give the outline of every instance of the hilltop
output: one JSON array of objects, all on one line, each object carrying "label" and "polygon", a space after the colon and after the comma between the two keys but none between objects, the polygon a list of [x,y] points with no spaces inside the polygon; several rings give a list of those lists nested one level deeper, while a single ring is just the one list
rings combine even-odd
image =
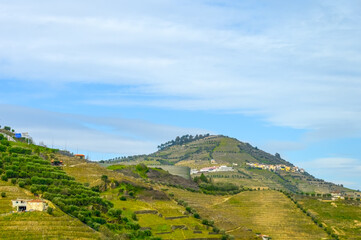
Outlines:
[{"label": "hilltop", "polygon": [[[170,165],[188,167],[195,170],[199,170],[203,168],[224,166],[232,167],[234,171],[221,173],[212,171],[203,173],[211,177],[216,181],[230,181],[235,182],[240,186],[252,188],[268,188],[284,190],[295,192],[313,194],[329,194],[335,191],[348,192],[352,193],[353,191],[338,185],[318,179],[308,173],[303,169],[297,167],[284,159],[277,153],[273,155],[249,144],[236,139],[220,135],[207,135],[189,139],[189,134],[184,137],[179,137],[174,141],[170,141],[160,146],[157,152],[147,155],[140,155],[103,161],[104,166],[119,164],[135,164],[142,163],[153,166],[162,165]],[[185,139],[189,141],[178,141],[177,139]]]}]

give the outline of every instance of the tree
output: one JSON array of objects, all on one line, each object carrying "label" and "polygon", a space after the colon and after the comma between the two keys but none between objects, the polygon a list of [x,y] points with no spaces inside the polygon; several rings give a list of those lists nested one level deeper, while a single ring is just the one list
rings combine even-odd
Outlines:
[{"label": "tree", "polygon": [[8,179],[6,175],[2,175],[1,178],[2,181],[8,181]]},{"label": "tree", "polygon": [[204,182],[208,183],[208,180],[206,176],[202,173],[199,179],[203,182]]},{"label": "tree", "polygon": [[108,176],[107,175],[103,175],[102,174],[101,179],[104,183],[104,190],[106,191],[107,190]]},{"label": "tree", "polygon": [[23,181],[19,181],[18,185],[19,183],[19,187],[20,187],[24,188],[25,186],[25,182]]},{"label": "tree", "polygon": [[54,209],[50,207],[47,208],[47,213],[51,215],[53,214],[53,211]]},{"label": "tree", "polygon": [[103,175],[102,174],[101,179],[104,183],[107,183],[108,179],[108,176],[107,175]]}]

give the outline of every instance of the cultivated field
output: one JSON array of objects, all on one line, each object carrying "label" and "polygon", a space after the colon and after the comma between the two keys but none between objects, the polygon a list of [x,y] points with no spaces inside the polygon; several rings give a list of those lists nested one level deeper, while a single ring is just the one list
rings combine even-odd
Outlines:
[{"label": "cultivated field", "polygon": [[24,189],[18,187],[8,182],[0,181],[0,193],[3,192],[7,193],[5,198],[0,197],[0,215],[6,213],[8,213],[12,211],[12,204],[11,200],[14,200],[18,198],[30,198],[30,199],[34,198],[32,194]]},{"label": "cultivated field", "polygon": [[16,240],[21,239],[101,239],[101,235],[82,223],[77,219],[72,218],[56,209],[53,216],[45,212],[34,212],[16,213],[4,216],[0,216],[0,239],[12,239]]},{"label": "cultivated field", "polygon": [[172,200],[168,201],[164,200],[158,200],[144,201],[132,199],[128,199],[125,201],[121,201],[117,195],[118,189],[112,189],[102,193],[102,196],[114,203],[114,207],[121,209],[123,211],[122,215],[130,218],[135,211],[139,223],[142,228],[150,228],[154,236],[158,236],[164,239],[180,239],[203,238],[221,238],[221,234],[209,234],[213,229],[207,229],[207,227],[201,223],[201,221],[191,216],[185,215],[185,208],[179,205]]},{"label": "cultivated field", "polygon": [[174,193],[177,198],[184,200],[191,206],[195,208],[202,217],[215,221],[216,226],[224,229],[229,234],[235,236],[236,239],[248,239],[252,236],[250,230],[254,233],[259,233],[268,235],[275,239],[327,239],[327,235],[322,229],[317,226],[300,210],[287,198],[283,194],[276,191],[267,190],[261,191],[249,191],[243,192],[234,196],[215,196],[205,195],[197,193],[193,193],[178,189],[169,190]]},{"label": "cultivated field", "polygon": [[355,201],[342,201],[342,200],[333,202],[331,201],[321,201],[316,199],[306,198],[302,198],[297,201],[306,209],[314,215],[324,224],[328,227],[332,229],[333,233],[337,234],[342,239],[361,239],[361,206],[360,202]]},{"label": "cultivated field", "polygon": [[32,199],[34,198],[33,194],[24,189],[4,181],[0,181],[0,192],[6,192],[6,198],[0,198],[0,239],[12,239],[16,240],[21,239],[100,239],[101,234],[93,230],[78,220],[69,216],[56,208],[54,211],[52,216],[45,212],[10,213],[13,211],[11,200],[19,198]]}]

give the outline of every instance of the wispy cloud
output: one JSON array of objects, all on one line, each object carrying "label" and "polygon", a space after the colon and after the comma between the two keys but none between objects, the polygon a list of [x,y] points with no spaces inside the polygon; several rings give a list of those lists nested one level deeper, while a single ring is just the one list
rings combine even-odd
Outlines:
[{"label": "wispy cloud", "polygon": [[358,188],[360,187],[359,183],[359,179],[361,172],[361,160],[353,158],[335,157],[330,157],[328,158],[322,158],[311,160],[313,161],[303,162],[302,164],[306,169],[310,169],[312,174],[314,174],[318,177],[321,177],[327,180],[335,182],[339,184],[346,184],[351,187]]},{"label": "wispy cloud", "polygon": [[200,129],[183,128],[166,125],[156,124],[142,120],[132,119],[104,117],[96,117],[81,115],[58,113],[31,108],[0,104],[0,120],[2,125],[8,124],[20,132],[29,132],[36,142],[44,141],[48,146],[53,146],[63,149],[68,148],[74,151],[76,150],[97,153],[96,158],[102,154],[125,155],[132,155],[142,153],[150,153],[156,151],[156,146],[160,143],[184,134],[190,134],[205,133],[208,131]]},{"label": "wispy cloud", "polygon": [[[356,1],[310,1],[308,5],[281,1],[262,8],[252,1],[230,5],[199,1],[187,1],[181,4],[175,0],[167,3],[155,1],[140,4],[113,1],[102,5],[99,1],[79,3],[73,9],[73,2],[67,0],[55,5],[45,1],[30,4],[25,1],[9,1],[1,4],[0,31],[6,33],[0,40],[0,78],[28,81],[40,81],[46,84],[63,84],[76,82],[89,83],[107,83],[113,89],[126,85],[136,88],[132,97],[102,95],[81,99],[82,103],[102,105],[138,105],[177,109],[231,111],[243,114],[255,114],[275,125],[315,130],[309,137],[330,137],[361,136],[361,85],[360,78],[361,52],[359,41],[361,37],[360,16],[361,5]],[[145,94],[154,95],[152,99],[140,98]],[[329,135],[331,128],[334,136]]]}]

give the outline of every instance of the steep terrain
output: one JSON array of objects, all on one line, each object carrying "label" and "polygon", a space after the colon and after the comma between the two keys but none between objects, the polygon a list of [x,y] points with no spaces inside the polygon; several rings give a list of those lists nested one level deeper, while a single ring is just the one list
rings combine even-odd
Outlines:
[{"label": "steep terrain", "polygon": [[10,213],[13,211],[11,201],[18,198],[27,199],[35,198],[33,194],[25,189],[19,187],[4,181],[0,181],[0,192],[6,192],[6,197],[0,197],[0,239],[14,239],[14,240],[26,238],[27,239],[37,239],[41,238],[46,239],[101,239],[105,236],[85,225],[77,219],[69,216],[50,203],[54,210],[54,211],[51,215],[45,212]]},{"label": "steep terrain", "polygon": [[154,165],[158,164],[161,165],[168,164],[178,166],[186,166],[195,169],[200,169],[206,167],[225,165],[232,166],[235,170],[234,172],[222,173],[207,173],[217,181],[232,182],[245,187],[254,188],[260,187],[265,188],[281,189],[293,192],[301,192],[327,194],[333,191],[350,191],[350,190],[334,184],[315,178],[306,172],[292,171],[271,171],[259,168],[250,167],[248,164],[252,163],[270,165],[282,165],[292,168],[294,165],[281,158],[279,154],[272,155],[248,144],[240,141],[236,139],[217,135],[219,136],[210,136],[180,145],[172,145],[149,155],[132,156],[116,160],[103,162],[104,167],[114,164],[131,164],[142,163]]},{"label": "steep terrain", "polygon": [[[261,235],[267,235],[275,239],[358,239],[360,230],[360,198],[331,200],[327,193],[330,189],[347,190],[341,187],[318,180],[306,173],[287,171],[294,166],[279,157],[271,155],[238,140],[221,136],[204,136],[196,140],[187,140],[180,145],[172,141],[153,154],[123,158],[121,162],[109,162],[100,164],[77,158],[69,153],[25,143],[0,139],[0,239],[260,239]],[[36,212],[12,213],[11,200],[18,198],[44,198],[54,210],[53,212]],[[233,167],[233,171],[223,172],[210,172],[203,174],[192,174],[193,179],[184,178],[170,174],[158,164],[196,168],[225,165]],[[273,171],[251,167],[254,163],[286,166],[285,170]],[[183,176],[186,168],[182,167],[181,171]]]},{"label": "steep terrain", "polygon": [[196,209],[201,215],[215,222],[215,224],[226,230],[226,232],[234,236],[238,239],[249,239],[250,236],[245,235],[245,231],[250,230],[254,232],[272,236],[272,239],[320,239],[327,238],[327,234],[313,223],[311,219],[309,218],[281,193],[269,190],[259,191],[246,191],[233,196],[207,196],[197,193],[192,193],[178,189],[171,189],[177,198],[184,200],[192,207]]}]

